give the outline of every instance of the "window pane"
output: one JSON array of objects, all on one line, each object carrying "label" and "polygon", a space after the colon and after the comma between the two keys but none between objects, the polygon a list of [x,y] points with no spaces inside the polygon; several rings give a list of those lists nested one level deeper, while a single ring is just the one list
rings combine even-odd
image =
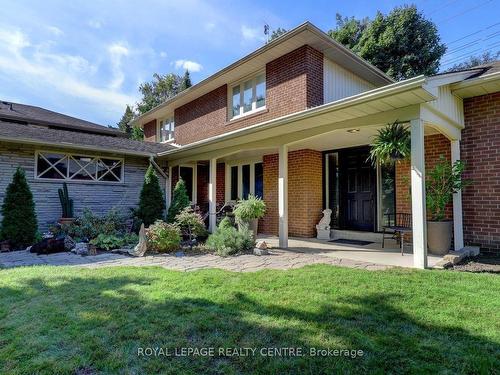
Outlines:
[{"label": "window pane", "polygon": [[253,81],[251,80],[244,83],[243,104],[244,108],[244,112],[247,112],[252,110],[253,92]]},{"label": "window pane", "polygon": [[233,95],[232,96],[232,115],[234,116],[238,116],[240,113],[240,86],[234,86],[232,90]]},{"label": "window pane", "polygon": [[381,166],[381,195],[382,221],[382,225],[391,225],[388,221],[388,214],[395,214],[395,169],[394,165],[390,166]]},{"label": "window pane", "polygon": [[258,197],[263,198],[263,164],[261,163],[256,163],[255,166],[255,186],[254,188],[255,192],[255,196]]},{"label": "window pane", "polygon": [[39,154],[37,162],[37,172],[39,178],[62,179],[66,178],[67,174],[67,158],[63,154],[43,153],[44,154]]},{"label": "window pane", "polygon": [[231,177],[231,182],[230,199],[233,200],[237,200],[238,198],[238,168],[237,166],[233,166],[232,168],[231,166],[231,172],[230,179]]},{"label": "window pane", "polygon": [[174,137],[175,121],[173,117],[170,120],[170,130],[169,139],[173,139]]},{"label": "window pane", "polygon": [[184,180],[188,195],[190,201],[192,202],[193,200],[192,189],[193,191],[193,168],[189,167],[180,167],[180,177]]},{"label": "window pane", "polygon": [[69,164],[69,175],[70,179],[81,180],[93,180],[93,177],[95,177],[96,167],[95,161],[91,157],[77,156],[75,155],[70,157]]},{"label": "window pane", "polygon": [[114,159],[101,159],[98,166],[97,176],[100,181],[119,182],[121,181],[121,161]]},{"label": "window pane", "polygon": [[243,165],[242,168],[242,193],[243,199],[247,199],[250,192],[250,165]]},{"label": "window pane", "polygon": [[256,108],[259,108],[265,106],[266,87],[265,76],[266,75],[262,75],[256,78]]}]

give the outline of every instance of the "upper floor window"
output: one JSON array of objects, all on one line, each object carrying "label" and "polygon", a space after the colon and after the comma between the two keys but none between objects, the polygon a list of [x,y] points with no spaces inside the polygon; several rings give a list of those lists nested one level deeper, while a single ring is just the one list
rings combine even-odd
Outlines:
[{"label": "upper floor window", "polygon": [[35,154],[36,164],[35,173],[36,179],[67,180],[106,182],[123,182],[123,170],[124,164],[123,159],[62,153],[40,151]]},{"label": "upper floor window", "polygon": [[266,102],[266,84],[265,73],[259,73],[258,75],[242,81],[241,82],[231,86],[231,92],[230,97],[231,101],[230,106],[230,118],[236,118],[265,108]]},{"label": "upper floor window", "polygon": [[171,140],[175,139],[174,138],[174,132],[175,124],[174,117],[173,115],[165,119],[160,122],[160,142],[163,142]]}]

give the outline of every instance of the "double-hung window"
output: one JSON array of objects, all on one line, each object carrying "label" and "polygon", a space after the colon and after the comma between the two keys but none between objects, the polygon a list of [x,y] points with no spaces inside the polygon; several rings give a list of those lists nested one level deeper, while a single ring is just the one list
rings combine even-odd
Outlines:
[{"label": "double-hung window", "polygon": [[169,117],[168,117],[160,122],[160,142],[164,142],[169,141],[174,139],[174,132],[175,124],[174,117],[173,115]]},{"label": "double-hung window", "polygon": [[234,164],[228,163],[226,171],[226,200],[236,201],[240,199],[247,199],[250,194],[254,195],[261,198],[263,197],[263,165],[261,161],[249,161],[247,162],[239,162]]},{"label": "double-hung window", "polygon": [[263,72],[255,76],[244,80],[231,86],[231,91],[230,96],[231,100],[230,111],[230,118],[232,119],[264,109],[266,105],[266,83],[265,74]]}]

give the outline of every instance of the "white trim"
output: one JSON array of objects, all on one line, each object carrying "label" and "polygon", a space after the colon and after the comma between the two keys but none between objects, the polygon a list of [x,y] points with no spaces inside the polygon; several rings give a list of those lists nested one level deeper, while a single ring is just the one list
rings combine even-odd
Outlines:
[{"label": "white trim", "polygon": [[238,190],[237,195],[238,199],[241,199],[243,194],[243,176],[242,169],[244,165],[250,165],[249,194],[255,195],[255,164],[263,163],[262,158],[254,158],[252,159],[240,160],[232,162],[226,162],[225,165],[226,170],[225,177],[225,202],[231,202],[229,201],[235,202],[231,198],[231,167],[238,167]]},{"label": "white trim", "polygon": [[278,202],[279,224],[279,247],[283,249],[288,248],[288,145],[279,145],[278,178]]},{"label": "white trim", "polygon": [[[266,110],[267,91],[266,73],[265,68],[259,70],[256,72],[249,74],[242,78],[237,81],[231,83],[227,85],[228,95],[227,117],[230,121],[234,121],[253,114]],[[263,76],[264,80],[265,89],[264,106],[257,108],[256,105],[256,87],[257,83],[256,78]],[[244,84],[249,81],[252,81],[252,109],[244,113]],[[239,87],[240,105],[238,115],[233,115],[233,88]]]},{"label": "white trim", "polygon": [[[453,213],[454,235],[454,250],[458,251],[464,248],[463,228],[463,220],[462,197],[462,193],[463,192],[459,191],[453,194]],[[459,160],[460,160],[460,140],[451,140],[451,162],[452,164]]]},{"label": "white trim", "polygon": [[[58,151],[54,151],[39,149],[41,150],[35,150],[34,157],[34,180],[40,181],[55,182],[59,181],[68,182],[79,182],[84,183],[89,182],[100,183],[125,184],[125,162],[124,158],[110,157],[99,155],[95,155],[75,153],[70,153]],[[102,159],[107,159],[117,161],[120,167],[120,176],[117,176],[106,164],[102,162]],[[43,177],[38,177],[52,168],[60,174],[62,178],[58,179]],[[40,155],[46,162],[50,164],[50,167],[38,174],[38,159]],[[53,164],[43,154],[55,154],[63,156],[58,161]],[[81,168],[70,176],[69,163],[71,159]],[[67,164],[65,177],[55,166],[63,161],[64,159]],[[85,171],[89,176],[91,180],[71,178],[81,171]],[[108,174],[110,174],[120,180],[117,181],[106,181],[101,179]],[[99,178],[97,177],[98,167],[100,164],[107,169]],[[74,158],[79,157],[90,158],[91,160],[84,165]],[[95,171],[89,171],[87,168],[91,162],[95,162]]]},{"label": "white trim", "polygon": [[209,231],[212,233],[216,230],[216,222],[217,200],[217,158],[212,158],[209,163],[209,184],[208,189],[209,211]]},{"label": "white trim", "polygon": [[[175,117],[173,112],[157,120],[157,134],[156,141],[159,143],[166,143],[175,141]],[[162,140],[162,127],[166,120],[170,120],[169,121],[168,139]]]}]

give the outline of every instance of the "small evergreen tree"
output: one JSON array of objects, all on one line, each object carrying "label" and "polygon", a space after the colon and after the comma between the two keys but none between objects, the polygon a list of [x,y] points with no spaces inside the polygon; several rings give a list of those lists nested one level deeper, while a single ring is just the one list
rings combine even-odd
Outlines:
[{"label": "small evergreen tree", "polygon": [[8,185],[1,210],[3,215],[1,231],[1,237],[5,240],[9,240],[12,247],[16,249],[25,247],[34,243],[38,228],[37,223],[37,219],[35,211],[35,205],[31,191],[26,179],[24,170],[19,166],[13,176],[12,182]]},{"label": "small evergreen tree", "polygon": [[189,197],[187,191],[184,181],[180,178],[175,187],[173,192],[171,204],[168,210],[167,221],[171,223],[174,222],[176,217],[182,210],[190,205]]},{"label": "small evergreen tree", "polygon": [[180,90],[178,91],[182,91],[192,86],[192,84],[189,71],[187,69],[181,81],[180,86]]},{"label": "small evergreen tree", "polygon": [[143,185],[140,193],[140,197],[138,213],[139,218],[141,219],[145,226],[149,226],[159,219],[162,219],[164,214],[165,206],[164,196],[160,186],[158,177],[155,172],[152,165],[150,165],[146,172]]},{"label": "small evergreen tree", "polygon": [[134,117],[134,113],[131,107],[132,106],[127,105],[124,113],[121,119],[120,120],[117,124],[118,128],[126,133],[128,137],[131,137],[132,129],[129,123]]}]

